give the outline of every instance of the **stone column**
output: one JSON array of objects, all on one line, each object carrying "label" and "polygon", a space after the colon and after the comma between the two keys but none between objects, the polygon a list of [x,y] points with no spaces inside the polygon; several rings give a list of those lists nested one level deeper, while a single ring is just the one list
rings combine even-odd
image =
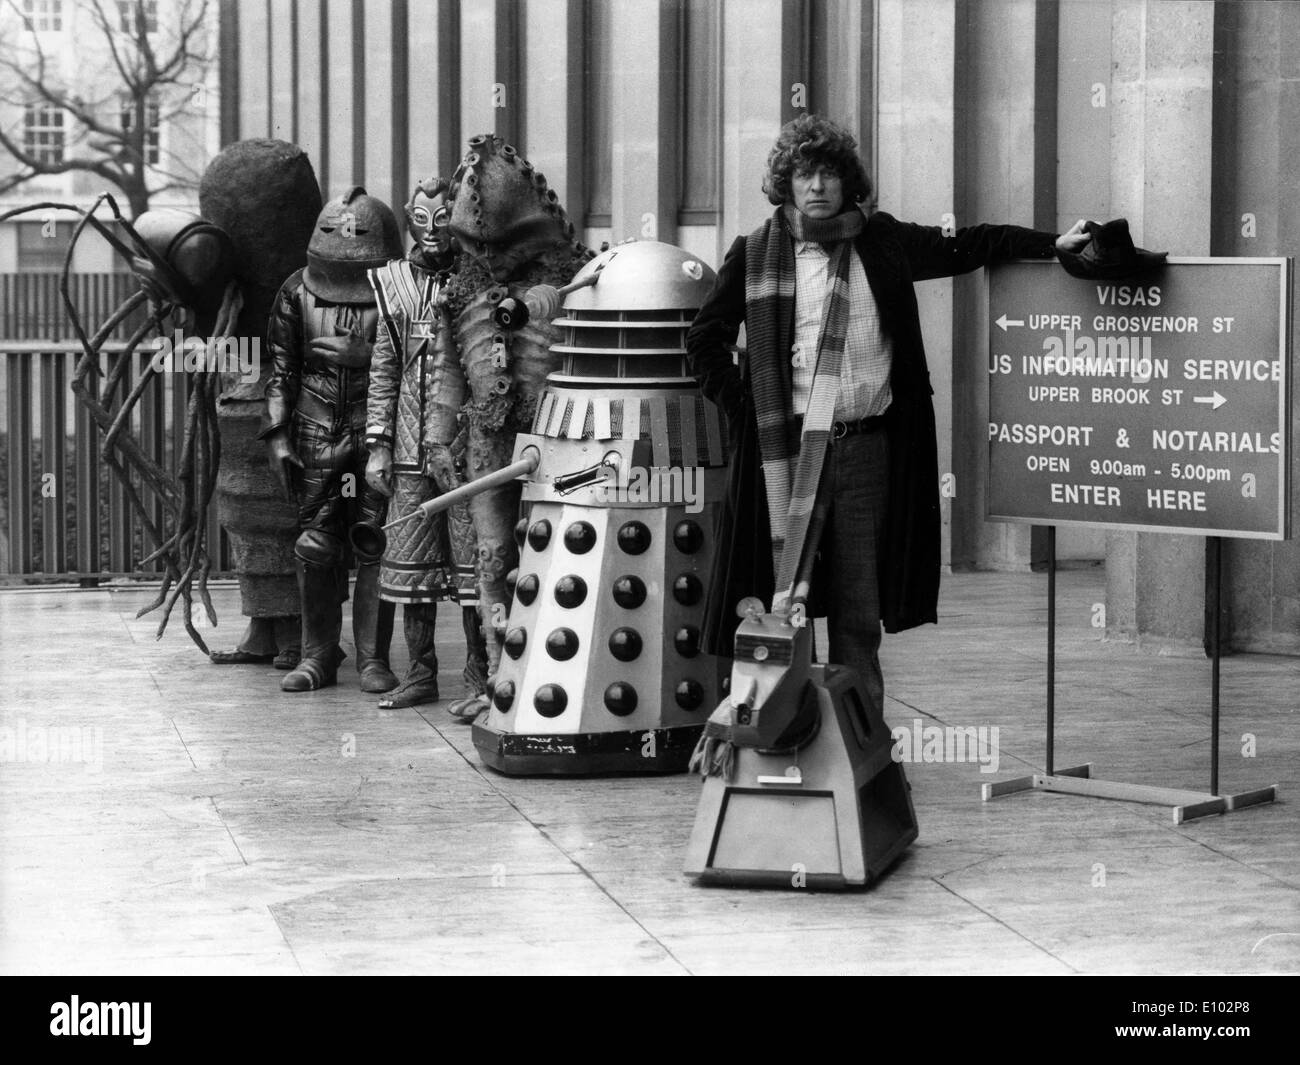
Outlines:
[{"label": "stone column", "polygon": [[[903,220],[930,225],[959,224],[957,196],[956,57],[958,45],[958,5],[955,0],[936,0],[922,4],[893,0],[880,0],[878,11],[878,201],[881,209]],[[953,281],[940,279],[915,286],[934,395],[940,475],[953,472]],[[942,560],[950,561],[952,498],[943,498]],[[955,490],[963,493],[974,488],[958,481]]]},{"label": "stone column", "polygon": [[[1111,148],[1112,212],[1129,220],[1134,240],[1140,246],[1177,255],[1210,254],[1214,35],[1215,4],[1138,0],[1119,0],[1112,7]],[[1107,631],[1110,636],[1137,638],[1154,645],[1200,645],[1204,630],[1205,586],[1205,540],[1199,536],[1145,533],[1111,533],[1107,542]]]},{"label": "stone column", "polygon": [[[1300,122],[1300,7],[1294,4],[1216,4],[1216,48],[1221,61],[1215,88],[1215,142],[1211,224],[1213,254],[1230,256],[1293,256],[1300,243]],[[1228,649],[1300,655],[1300,539],[1285,543],[1236,539],[1224,541],[1224,633]],[[1293,456],[1300,440],[1300,403],[1293,406],[1290,430]],[[1300,463],[1292,462],[1291,499],[1300,499]],[[1296,364],[1294,354],[1289,372],[1294,383]]]},{"label": "stone column", "polygon": [[[1006,223],[1047,230],[1055,230],[1057,35],[1056,7],[1024,0],[992,4],[962,4],[957,8],[955,97],[954,222],[958,226],[980,223]],[[988,337],[986,278],[981,272],[955,279],[951,349],[952,399],[949,413],[955,446],[950,461],[955,495],[944,503],[951,508],[951,564],[956,568],[1029,569],[1034,530],[1027,524],[985,521],[984,514],[988,477]],[[927,335],[932,376],[938,368],[939,344]]]}]

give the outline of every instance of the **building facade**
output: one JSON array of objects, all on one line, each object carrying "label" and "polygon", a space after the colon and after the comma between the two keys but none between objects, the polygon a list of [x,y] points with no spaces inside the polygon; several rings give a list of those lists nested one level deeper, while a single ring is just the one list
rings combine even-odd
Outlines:
[{"label": "building facade", "polygon": [[[151,192],[150,206],[197,207],[197,179],[220,145],[216,4],[195,0],[126,0],[95,5],[88,0],[16,0],[0,9],[0,127],[21,150],[45,163],[61,166],[74,159],[105,160],[121,145],[110,145],[104,134],[128,129],[142,119],[145,179]],[[76,215],[54,211],[0,223],[0,274],[56,273],[62,269]],[[125,194],[96,172],[84,168],[40,175],[0,194],[0,212],[43,200],[88,205],[102,191],[109,191],[129,218],[132,214]],[[197,21],[197,30],[185,41],[188,57],[171,72],[163,71],[137,107],[121,68],[132,74],[141,50],[135,39],[140,14],[157,63],[165,68],[178,48],[180,29]],[[91,232],[78,242],[72,266],[77,273],[104,273],[126,269],[111,248]],[[55,94],[66,93],[100,128],[93,128],[53,103],[22,77],[29,74]],[[0,180],[24,170],[19,160],[0,147]]]},{"label": "building facade", "polygon": [[[1127,217],[1139,245],[1180,255],[1289,255],[1300,238],[1300,127],[1292,120],[1300,95],[1300,3],[1145,0],[229,0],[221,2],[221,141],[268,135],[296,141],[308,149],[327,195],[356,182],[399,204],[416,176],[453,169],[470,135],[500,132],[544,172],[590,243],[642,236],[680,244],[716,266],[734,236],[751,229],[771,211],[758,186],[767,152],[780,124],[804,110],[828,113],[855,131],[877,183],[879,207],[907,220],[942,225],[995,220],[1060,231],[1079,218]],[[1041,530],[984,521],[987,329],[979,276],[921,284],[918,289],[936,398],[941,470],[951,474],[943,500],[945,561],[957,568],[1020,569],[1042,556]],[[1106,626],[1110,636],[1195,646],[1205,633],[1206,541],[1194,536],[1061,529],[1058,553],[1067,560],[1106,560]],[[1300,544],[1229,540],[1225,551],[1227,640],[1236,649],[1300,654]]]}]

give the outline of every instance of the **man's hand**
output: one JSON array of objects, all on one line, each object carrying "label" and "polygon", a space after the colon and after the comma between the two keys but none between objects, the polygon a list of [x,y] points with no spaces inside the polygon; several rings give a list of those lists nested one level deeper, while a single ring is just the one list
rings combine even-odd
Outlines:
[{"label": "man's hand", "polygon": [[1079,251],[1089,243],[1091,236],[1085,229],[1087,222],[1083,219],[1079,219],[1069,230],[1058,237],[1055,245],[1058,252],[1074,253]]},{"label": "man's hand", "polygon": [[322,337],[312,340],[309,345],[310,355],[335,365],[347,368],[363,368],[369,364],[371,356],[370,347],[360,333],[350,333],[340,336]]},{"label": "man's hand", "polygon": [[365,471],[366,483],[386,497],[391,497],[393,493],[392,476],[392,452],[390,447],[377,445],[371,450]]},{"label": "man's hand", "polygon": [[272,433],[267,439],[270,463],[272,471],[280,485],[287,501],[294,502],[294,496],[290,466],[295,466],[302,470],[303,465],[290,440],[287,429],[281,428]]}]

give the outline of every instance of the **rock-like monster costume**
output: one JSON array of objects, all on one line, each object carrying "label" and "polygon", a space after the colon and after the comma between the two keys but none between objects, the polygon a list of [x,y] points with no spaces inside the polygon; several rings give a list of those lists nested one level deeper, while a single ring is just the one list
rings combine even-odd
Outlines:
[{"label": "rock-like monster costume", "polygon": [[[366,272],[402,254],[396,218],[389,207],[356,186],[324,207],[308,248],[308,267],[288,277],[277,297],[267,339],[274,368],[266,389],[266,427],[262,434],[269,446],[272,464],[297,499],[300,532],[295,547],[303,616],[302,661],[282,682],[284,691],[310,691],[335,683],[344,654],[339,645],[342,622],[341,602],[347,597],[349,531],[354,524],[381,525],[387,500],[366,482],[364,437],[370,364],[379,318]],[[352,615],[361,690],[385,693],[398,685],[387,663],[395,607],[379,600],[379,556],[356,553],[358,571]]]},{"label": "rock-like monster costume", "polygon": [[229,537],[234,566],[239,580],[242,613],[249,618],[248,628],[234,651],[212,651],[211,660],[218,664],[274,662],[277,668],[292,669],[300,658],[301,626],[293,549],[298,532],[296,511],[279,490],[258,437],[271,361],[263,350],[268,318],[279,288],[290,274],[302,268],[323,200],[310,161],[299,147],[280,140],[254,139],[229,144],[208,166],[199,185],[201,217],[223,229],[233,245],[234,275],[241,288],[242,306],[234,332],[258,354],[259,377],[250,381],[235,373],[224,374],[217,404],[222,456],[216,486],[220,520]]},{"label": "rock-like monster costume", "polygon": [[[499,137],[485,134],[471,138],[466,156],[452,177],[450,230],[464,252],[459,270],[447,285],[447,305],[470,396],[465,407],[468,429],[465,477],[472,480],[510,464],[516,432],[529,431],[545,378],[557,365],[548,348],[560,335],[547,319],[534,319],[515,333],[497,327],[492,314],[506,296],[521,300],[534,285],[563,286],[594,254],[575,239],[574,228],[544,177]],[[521,484],[514,482],[475,495],[468,504],[477,540],[479,607],[487,642],[489,676],[496,673],[510,600],[506,577],[519,561],[513,529],[519,516]],[[486,706],[486,696],[451,708],[456,716],[471,719]]]},{"label": "rock-like monster costume", "polygon": [[[462,408],[467,388],[456,350],[443,292],[457,259],[447,229],[446,180],[430,178],[418,183],[405,209],[408,229],[415,242],[407,258],[370,272],[381,320],[371,364],[366,439],[370,454],[365,475],[373,488],[389,498],[389,520],[407,519],[422,504],[458,482],[456,444],[463,453]],[[435,645],[436,601],[451,597],[460,601],[468,648],[465,676],[471,697],[483,692],[486,679],[486,649],[477,611],[477,588],[472,569],[473,537],[467,503],[445,513],[408,520],[390,530],[380,569],[380,597],[401,605],[411,668],[399,686],[380,701],[381,708],[419,705],[439,699]],[[453,580],[449,572],[453,551],[469,568],[469,581]]]}]

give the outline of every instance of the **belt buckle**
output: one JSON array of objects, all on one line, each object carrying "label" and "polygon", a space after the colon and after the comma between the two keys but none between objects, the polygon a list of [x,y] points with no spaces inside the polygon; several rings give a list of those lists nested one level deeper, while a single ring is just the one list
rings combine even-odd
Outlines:
[{"label": "belt buckle", "polygon": [[842,439],[848,435],[848,423],[841,420],[835,420],[832,425],[832,439]]}]

